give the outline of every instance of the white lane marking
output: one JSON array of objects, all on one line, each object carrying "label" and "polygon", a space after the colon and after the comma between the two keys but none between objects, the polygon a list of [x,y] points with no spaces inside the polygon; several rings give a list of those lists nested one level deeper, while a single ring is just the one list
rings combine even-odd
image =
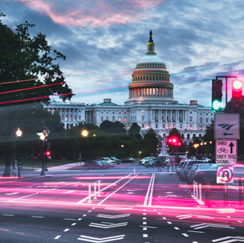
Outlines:
[{"label": "white lane marking", "polygon": [[165,217],[161,217],[165,220],[167,220],[167,218]]},{"label": "white lane marking", "polygon": [[144,217],[141,219],[145,220],[148,218]]},{"label": "white lane marking", "polygon": [[187,230],[187,232],[198,233],[204,233],[206,232],[200,231]]},{"label": "white lane marking", "polygon": [[79,218],[78,221],[81,221],[82,219],[83,218]]},{"label": "white lane marking", "polygon": [[143,215],[147,215],[147,213],[143,213]]},{"label": "white lane marking", "polygon": [[189,235],[185,233],[183,233],[181,234],[185,237],[189,237]]},{"label": "white lane marking", "polygon": [[[128,176],[123,177],[120,179],[112,183],[106,187],[105,187],[99,191],[101,192],[118,183],[118,182],[127,178],[131,175],[133,174],[131,173],[127,175]],[[88,200],[90,196],[93,197],[94,195],[94,193],[92,194],[89,196],[89,195],[76,203],[76,204],[80,204]]]},{"label": "white lane marking", "polygon": [[117,218],[129,217],[130,215],[130,213],[126,213],[128,214],[122,214],[112,215],[102,214],[98,214],[97,217],[104,218],[114,219]]},{"label": "white lane marking", "polygon": [[86,217],[88,215],[84,214],[83,217]]},{"label": "white lane marking", "polygon": [[81,236],[77,239],[82,241],[94,242],[99,243],[112,241],[124,239],[125,235],[119,235],[108,237],[100,238],[92,237],[84,235],[79,235]]},{"label": "white lane marking", "polygon": [[76,224],[77,223],[72,223],[71,226],[75,226]]},{"label": "white lane marking", "polygon": [[143,234],[143,237],[146,238],[148,237],[148,234]]},{"label": "white lane marking", "polygon": [[147,229],[147,227],[143,227],[143,230],[146,231]]},{"label": "white lane marking", "polygon": [[58,235],[53,239],[59,239],[61,236],[62,235]]},{"label": "white lane marking", "polygon": [[90,223],[89,225],[90,227],[94,227],[98,228],[107,229],[119,227],[126,226],[128,225],[128,222],[116,223],[112,224],[114,223],[107,222],[103,222],[101,223]]},{"label": "white lane marking", "polygon": [[178,227],[174,227],[175,230],[179,230],[179,228]]},{"label": "white lane marking", "polygon": [[152,200],[152,196],[154,183],[155,177],[155,173],[153,173],[150,180],[147,192],[145,197],[143,206],[151,206]]},{"label": "white lane marking", "polygon": [[100,205],[110,197],[118,191],[132,180],[140,174],[136,174],[135,176],[130,179],[120,187],[116,190],[110,194],[108,196],[98,203],[98,205]]},{"label": "white lane marking", "polygon": [[166,223],[171,224],[173,223],[168,221],[168,222]]},{"label": "white lane marking", "polygon": [[10,216],[10,217],[15,215],[9,214],[3,214],[3,216]]},{"label": "white lane marking", "polygon": [[76,219],[68,218],[64,218],[64,220],[75,221],[76,221]]},{"label": "white lane marking", "polygon": [[66,232],[70,230],[68,227],[67,229],[66,229],[62,232]]},{"label": "white lane marking", "polygon": [[30,216],[33,218],[45,218],[42,216]]},{"label": "white lane marking", "polygon": [[18,192],[15,192],[11,193],[5,193],[5,195],[15,195],[20,193]]},{"label": "white lane marking", "polygon": [[146,222],[141,223],[144,225],[145,225],[148,223]]}]

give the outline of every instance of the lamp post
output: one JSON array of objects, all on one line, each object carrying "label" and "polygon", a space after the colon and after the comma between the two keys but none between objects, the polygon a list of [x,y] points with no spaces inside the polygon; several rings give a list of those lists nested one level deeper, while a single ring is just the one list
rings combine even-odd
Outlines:
[{"label": "lamp post", "polygon": [[[18,170],[18,178],[20,178],[20,168],[21,170],[20,158],[19,151],[17,154],[18,164],[17,166]],[[22,136],[22,131],[20,129],[19,127],[15,133],[15,138],[18,138]],[[15,156],[15,152],[14,150],[14,154]],[[14,159],[15,161],[15,157],[14,155]]]},{"label": "lamp post", "polygon": [[40,138],[42,141],[42,168],[40,176],[41,175],[45,175],[45,166],[43,165],[45,165],[44,150],[44,144],[46,136],[45,136],[43,132],[42,132],[40,136]]},{"label": "lamp post", "polygon": [[86,162],[86,138],[89,134],[89,132],[85,129],[81,131],[81,136],[84,137],[84,162]]}]

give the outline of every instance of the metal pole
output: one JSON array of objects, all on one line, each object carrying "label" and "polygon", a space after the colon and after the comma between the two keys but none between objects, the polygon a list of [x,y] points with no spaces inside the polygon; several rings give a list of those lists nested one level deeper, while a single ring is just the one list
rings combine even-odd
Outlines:
[{"label": "metal pole", "polygon": [[43,139],[42,153],[42,170],[40,175],[45,175],[45,167],[44,164],[45,166],[44,157],[44,141]]}]

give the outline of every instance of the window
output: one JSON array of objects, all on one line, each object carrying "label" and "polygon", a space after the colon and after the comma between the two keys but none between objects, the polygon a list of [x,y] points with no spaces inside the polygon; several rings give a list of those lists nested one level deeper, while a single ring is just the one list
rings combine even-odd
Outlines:
[{"label": "window", "polygon": [[144,128],[144,124],[142,124],[142,128]]},{"label": "window", "polygon": [[102,123],[104,119],[102,115],[101,118]]},{"label": "window", "polygon": [[209,118],[206,118],[206,123],[209,123]]},{"label": "window", "polygon": [[124,122],[126,122],[126,116],[124,119]]},{"label": "window", "polygon": [[142,121],[144,121],[145,116],[142,116]]},{"label": "window", "polygon": [[118,120],[119,120],[120,123],[121,121],[121,117],[120,116]]},{"label": "window", "polygon": [[192,116],[189,117],[190,122],[192,122]]}]

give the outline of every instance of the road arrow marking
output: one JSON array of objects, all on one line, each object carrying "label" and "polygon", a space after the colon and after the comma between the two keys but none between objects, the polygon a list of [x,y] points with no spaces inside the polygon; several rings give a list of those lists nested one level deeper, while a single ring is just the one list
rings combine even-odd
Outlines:
[{"label": "road arrow marking", "polygon": [[211,224],[210,224],[202,223],[203,224],[198,224],[190,226],[192,228],[194,228],[194,230],[205,228],[210,227],[219,228],[234,229],[235,229],[235,228],[228,225]]},{"label": "road arrow marking", "polygon": [[130,216],[130,213],[126,213],[128,214],[124,214],[112,215],[102,214],[98,214],[97,217],[103,218],[107,218],[112,219],[121,218]]},{"label": "road arrow marking", "polygon": [[228,243],[235,242],[244,242],[244,237],[242,236],[226,236],[228,237],[219,238],[211,241],[214,242]]},{"label": "road arrow marking", "polygon": [[78,240],[90,242],[99,243],[114,241],[124,239],[125,235],[119,235],[110,237],[100,238],[92,237],[84,235],[80,235],[80,238],[79,236]]},{"label": "road arrow marking", "polygon": [[12,193],[5,193],[5,195],[14,195],[19,194],[19,192],[16,192]]},{"label": "road arrow marking", "polygon": [[90,227],[94,227],[99,228],[107,229],[119,227],[126,226],[128,225],[128,222],[118,223],[103,222],[101,223],[93,223],[89,224]]}]

